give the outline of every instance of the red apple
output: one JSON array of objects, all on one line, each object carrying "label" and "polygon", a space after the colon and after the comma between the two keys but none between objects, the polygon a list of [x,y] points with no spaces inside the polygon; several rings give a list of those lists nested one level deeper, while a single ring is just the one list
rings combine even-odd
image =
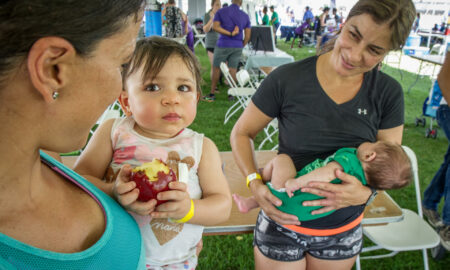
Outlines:
[{"label": "red apple", "polygon": [[[133,169],[131,176],[131,180],[135,182],[137,187],[139,191],[138,201],[146,202],[152,199],[157,199],[157,193],[169,190],[168,183],[178,180],[173,170],[168,167],[165,163],[158,159],[155,159],[151,162],[145,163],[142,165]],[[167,201],[165,200],[157,200],[157,206]]]}]

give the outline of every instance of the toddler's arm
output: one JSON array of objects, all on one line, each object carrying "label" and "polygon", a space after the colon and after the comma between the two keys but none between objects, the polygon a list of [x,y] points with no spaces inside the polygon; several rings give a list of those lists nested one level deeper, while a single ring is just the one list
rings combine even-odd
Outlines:
[{"label": "toddler's arm", "polygon": [[332,161],[325,166],[312,171],[306,174],[294,179],[290,179],[286,182],[285,187],[289,197],[293,197],[293,192],[301,188],[307,186],[308,182],[314,181],[329,182],[336,178],[335,173],[335,169],[342,169],[342,167],[338,162]]},{"label": "toddler's arm", "polygon": [[102,180],[111,161],[113,152],[112,151],[112,144],[110,134],[114,119],[109,119],[100,125],[94,133],[86,147],[76,161],[74,166],[74,170],[81,175],[82,175],[104,192],[111,196],[113,193],[113,183],[107,183]]},{"label": "toddler's arm", "polygon": [[[231,210],[231,197],[227,181],[222,170],[222,164],[218,150],[214,143],[209,139],[205,137],[203,144],[202,156],[199,164],[198,171],[199,182],[202,190],[202,199],[194,200],[194,217],[188,223],[204,225],[214,225],[228,220]],[[170,183],[170,188],[176,190],[159,193],[157,198],[165,200],[173,200],[157,207],[157,212],[150,214],[155,218],[166,218],[181,219],[187,214],[190,208],[190,200],[186,192],[179,192],[185,189],[179,182]]]},{"label": "toddler's arm", "polygon": [[116,199],[125,208],[138,214],[145,215],[150,213],[154,208],[156,201],[155,199],[145,203],[136,201],[139,193],[137,188],[135,182],[129,180],[131,170],[131,166],[124,166],[119,173],[115,182],[109,183],[102,180],[112,159],[113,152],[112,147],[112,143],[110,135],[114,119],[109,119],[100,125],[90,140],[88,144],[74,165],[74,170],[107,194]]}]

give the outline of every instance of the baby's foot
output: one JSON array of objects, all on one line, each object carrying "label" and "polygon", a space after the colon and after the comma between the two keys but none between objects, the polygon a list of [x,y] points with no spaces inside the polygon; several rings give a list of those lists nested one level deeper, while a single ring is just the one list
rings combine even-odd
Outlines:
[{"label": "baby's foot", "polygon": [[246,213],[255,208],[259,206],[258,205],[256,201],[255,201],[253,197],[244,197],[237,194],[232,194],[232,197],[235,202],[237,206],[239,211],[242,213]]}]

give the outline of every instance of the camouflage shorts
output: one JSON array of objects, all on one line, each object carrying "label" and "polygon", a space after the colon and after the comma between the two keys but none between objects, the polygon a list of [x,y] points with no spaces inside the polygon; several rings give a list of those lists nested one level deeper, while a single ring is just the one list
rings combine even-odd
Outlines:
[{"label": "camouflage shorts", "polygon": [[329,236],[316,236],[306,235],[292,231],[280,225],[268,217],[261,211],[258,216],[257,222],[255,227],[253,245],[256,245],[262,254],[271,259],[281,261],[295,261],[303,259],[306,253],[319,259],[330,260],[341,260],[350,258],[360,254],[362,247],[362,236],[363,238],[362,228],[360,224],[353,228],[345,232]]}]

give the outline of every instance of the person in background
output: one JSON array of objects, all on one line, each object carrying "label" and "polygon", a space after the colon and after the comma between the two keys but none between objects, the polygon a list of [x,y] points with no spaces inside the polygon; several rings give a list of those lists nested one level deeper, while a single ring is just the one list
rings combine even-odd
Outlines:
[{"label": "person in background", "polygon": [[312,12],[311,11],[309,6],[306,6],[305,9],[305,13],[304,13],[302,21],[304,22],[308,20],[306,19],[310,19],[312,21],[314,20],[314,16]]},{"label": "person in background", "polygon": [[295,35],[292,41],[291,46],[291,48],[292,50],[296,37],[299,37],[299,42],[298,47],[301,48],[302,48],[302,44],[304,36],[306,31],[310,25],[310,19],[305,20],[307,21],[302,22],[302,24],[294,30]]},{"label": "person in background", "polygon": [[270,25],[270,22],[269,17],[267,13],[268,11],[268,7],[266,6],[264,6],[263,9],[262,25]]},{"label": "person in background", "polygon": [[412,30],[415,32],[417,32],[419,30],[420,20],[420,14],[421,13],[417,12],[415,21],[414,21]]},{"label": "person in background", "polygon": [[289,13],[290,21],[291,23],[295,23],[295,16],[294,11],[292,8]]},{"label": "person in background", "polygon": [[337,9],[335,8],[333,8],[332,13],[334,19],[336,24],[336,26],[335,30],[339,30],[340,29],[340,25],[342,22],[340,17],[337,13]]},{"label": "person in background", "polygon": [[222,8],[228,7],[230,5],[228,3],[224,3],[222,6]]},{"label": "person in background", "polygon": [[204,20],[205,24],[204,23],[203,29],[206,34],[205,43],[209,61],[211,66],[210,77],[211,78],[212,78],[213,70],[213,64],[214,50],[216,46],[217,41],[219,37],[219,34],[212,29],[214,17],[216,13],[221,7],[221,1],[219,0],[212,0],[211,3],[211,9],[207,12],[206,12],[204,16]]},{"label": "person in background", "polygon": [[404,125],[404,101],[402,87],[395,79],[378,70],[378,66],[390,51],[400,49],[409,35],[416,12],[412,0],[360,0],[352,7],[340,34],[323,54],[278,67],[265,78],[233,128],[230,139],[234,159],[247,181],[247,185],[261,208],[254,231],[254,247],[255,269],[324,269],[343,270],[351,269],[362,248],[363,234],[361,224],[362,216],[366,204],[376,193],[355,178],[339,170],[335,171],[336,178],[342,180],[341,184],[311,182],[302,191],[325,197],[324,199],[303,202],[303,206],[325,206],[310,213],[320,214],[333,210],[337,210],[320,221],[306,221],[300,223],[297,217],[277,210],[281,203],[263,182],[256,163],[253,142],[256,136],[276,117],[279,124],[279,153],[288,155],[293,161],[297,170],[318,158],[323,159],[343,147],[355,147],[364,142],[387,141],[401,145]]},{"label": "person in background", "polygon": [[[449,146],[443,160],[443,162],[428,186],[425,191],[422,204],[423,212],[432,226],[439,229],[439,233],[443,246],[448,250],[450,250],[450,144]],[[437,122],[444,132],[448,140],[450,141],[450,109],[447,103],[450,98],[450,52],[447,51],[445,60],[437,79],[443,98],[439,107],[436,113]],[[442,211],[442,219],[438,212],[438,206],[442,198],[444,198],[444,205]]]},{"label": "person in background", "polygon": [[326,22],[330,8],[329,10],[329,7],[325,7],[323,10],[322,14],[319,17],[318,24],[319,24],[317,28],[316,29],[316,37],[317,41],[316,46],[316,52],[319,52],[320,50],[321,45],[322,41],[322,37],[324,33],[325,31],[326,33]]},{"label": "person in background", "polygon": [[212,29],[220,34],[214,51],[213,66],[213,73],[211,81],[211,87],[210,94],[204,97],[205,100],[211,101],[215,101],[215,91],[220,75],[220,63],[223,62],[227,63],[230,73],[236,82],[236,74],[238,65],[242,55],[242,49],[247,44],[250,39],[250,28],[251,26],[249,16],[243,11],[239,9],[242,4],[242,0],[233,0],[231,6],[218,10],[215,15]]},{"label": "person in background", "polygon": [[[127,212],[115,201],[78,174],[61,163],[59,154],[79,150],[86,144],[91,128],[109,105],[117,98],[122,89],[121,70],[123,65],[127,64],[134,50],[137,36],[144,12],[145,0],[121,0],[118,6],[118,1],[102,0],[83,0],[75,1],[21,0],[21,1],[0,1],[0,42],[2,50],[0,56],[0,120],[5,126],[0,135],[0,206],[0,269],[7,269],[145,269],[145,253],[137,224]],[[131,204],[128,209],[138,209],[143,204]],[[120,196],[115,196],[115,200],[128,199]]]},{"label": "person in background", "polygon": [[195,53],[194,48],[194,32],[193,32],[191,24],[189,22],[188,17],[183,11],[182,14],[182,23],[183,35],[186,35],[186,44],[190,50],[194,53]]},{"label": "person in background", "polygon": [[445,22],[442,22],[439,30],[443,35],[446,31],[446,29],[447,27]]},{"label": "person in background", "polygon": [[[182,11],[176,6],[175,0],[168,0],[168,1],[161,13],[161,17],[163,18],[163,22],[166,26],[166,37],[171,38],[178,38],[183,36],[183,28],[182,21],[187,20],[183,15]],[[184,26],[185,27],[184,32],[187,33],[188,31],[186,23]]]},{"label": "person in background", "polygon": [[436,32],[439,31],[439,25],[438,24],[434,24],[433,29],[432,27],[432,31]]},{"label": "person in background", "polygon": [[278,29],[280,25],[280,22],[278,14],[275,10],[275,8],[272,4],[272,6],[270,6],[270,10],[272,14],[271,17],[270,21],[270,25],[272,25],[273,29],[273,31],[275,39],[275,46],[277,43],[277,38],[276,34]]}]

